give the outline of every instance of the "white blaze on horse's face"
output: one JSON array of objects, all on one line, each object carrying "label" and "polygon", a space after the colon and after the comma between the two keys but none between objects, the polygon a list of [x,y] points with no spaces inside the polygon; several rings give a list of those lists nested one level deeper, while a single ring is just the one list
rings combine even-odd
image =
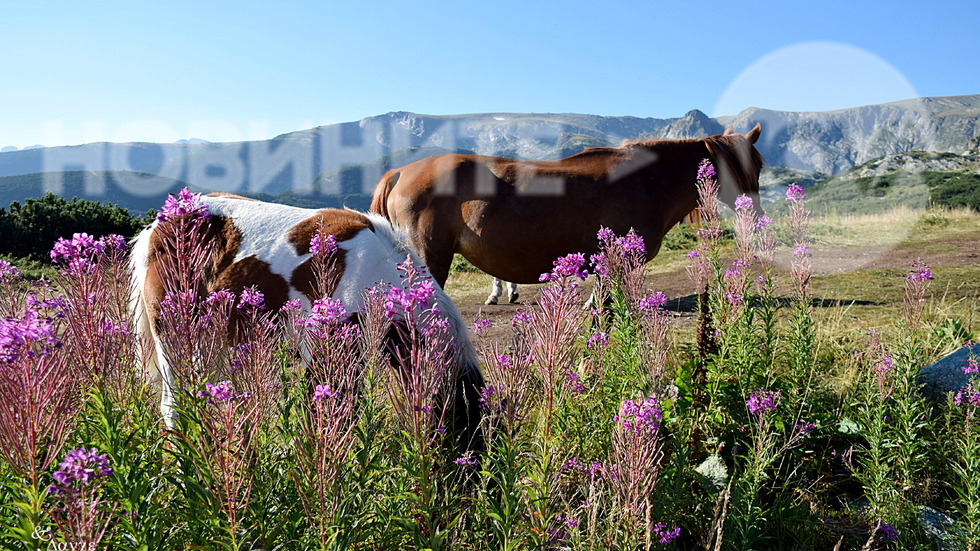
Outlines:
[{"label": "white blaze on horse's face", "polygon": [[[204,198],[211,216],[209,224],[220,229],[222,239],[213,241],[226,249],[213,251],[214,256],[231,260],[211,280],[199,282],[211,293],[226,288],[236,293],[254,284],[265,295],[267,310],[277,311],[286,300],[299,300],[308,312],[315,297],[309,295],[314,287],[309,262],[309,245],[312,232],[319,230],[334,235],[341,251],[335,268],[343,273],[331,298],[340,300],[348,313],[358,312],[363,306],[362,291],[380,284],[405,285],[396,266],[410,256],[417,267],[423,264],[407,247],[405,236],[379,215],[332,209],[320,210],[305,209],[226,196],[209,196]],[[169,426],[174,420],[174,380],[157,333],[157,306],[164,295],[155,274],[159,244],[154,236],[159,224],[155,222],[138,236],[133,246],[134,310],[138,317],[138,331],[153,336],[155,352],[146,361],[152,375],[158,375],[162,385],[162,410]],[[442,313],[449,321],[467,366],[476,366],[475,355],[459,312],[443,290],[436,285],[436,300]]]}]

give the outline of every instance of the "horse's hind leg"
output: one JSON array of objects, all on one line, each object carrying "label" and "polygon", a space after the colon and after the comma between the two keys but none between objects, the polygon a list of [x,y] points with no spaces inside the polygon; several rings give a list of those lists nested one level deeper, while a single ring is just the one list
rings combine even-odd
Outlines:
[{"label": "horse's hind leg", "polygon": [[[503,287],[502,282],[499,278],[493,277],[492,286],[490,294],[484,303],[487,305],[494,305],[498,304],[498,298],[502,295],[503,291]],[[508,281],[508,287],[510,284]]]},{"label": "horse's hind leg", "polygon": [[507,282],[508,298],[509,303],[513,304],[518,302],[519,298],[518,285],[512,282]]}]

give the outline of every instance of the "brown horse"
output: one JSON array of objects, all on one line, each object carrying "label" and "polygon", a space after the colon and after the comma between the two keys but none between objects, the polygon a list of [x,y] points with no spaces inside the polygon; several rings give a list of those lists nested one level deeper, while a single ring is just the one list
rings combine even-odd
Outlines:
[{"label": "brown horse", "polygon": [[458,252],[478,268],[502,280],[520,283],[537,282],[540,274],[550,271],[554,258],[573,252],[591,253],[597,250],[597,230],[604,225],[622,236],[632,227],[645,239],[648,261],[658,254],[665,233],[697,207],[696,181],[700,161],[710,159],[718,174],[721,200],[733,208],[736,197],[746,193],[758,204],[758,178],[764,161],[754,146],[762,130],[759,123],[744,136],[727,129],[725,134],[690,140],[658,140],[630,143],[618,148],[592,148],[558,161],[528,161],[476,155],[447,154],[427,158],[386,173],[374,191],[371,210],[387,217],[396,226],[407,231],[414,248],[441,286],[446,282],[454,253]]}]

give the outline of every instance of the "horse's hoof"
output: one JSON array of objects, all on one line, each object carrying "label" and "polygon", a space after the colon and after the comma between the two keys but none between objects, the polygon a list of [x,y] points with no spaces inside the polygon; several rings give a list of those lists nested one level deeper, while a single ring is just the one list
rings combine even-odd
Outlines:
[{"label": "horse's hoof", "polygon": [[509,303],[513,304],[518,302],[520,296],[519,293],[515,293],[509,296]]},{"label": "horse's hoof", "polygon": [[498,303],[498,299],[494,297],[490,297],[486,299],[485,304],[486,305],[497,305]]}]

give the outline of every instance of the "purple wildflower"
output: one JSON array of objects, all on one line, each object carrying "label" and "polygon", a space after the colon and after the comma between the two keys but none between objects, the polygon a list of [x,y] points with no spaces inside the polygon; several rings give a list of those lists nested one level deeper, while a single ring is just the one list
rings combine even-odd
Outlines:
[{"label": "purple wildflower", "polygon": [[716,173],[715,169],[713,165],[709,160],[705,159],[700,164],[698,170],[697,179],[702,180],[707,180],[716,178]]},{"label": "purple wildflower", "polygon": [[593,269],[593,273],[602,278],[609,278],[612,272],[607,256],[603,253],[598,253],[590,256],[590,263]]},{"label": "purple wildflower", "polygon": [[964,363],[962,370],[964,373],[968,375],[980,373],[980,358],[972,354]]},{"label": "purple wildflower", "polygon": [[124,252],[128,250],[129,246],[127,241],[123,236],[116,234],[111,234],[103,237],[99,240],[105,252]]},{"label": "purple wildflower", "polygon": [[323,258],[333,254],[338,248],[337,242],[335,237],[332,233],[325,236],[327,237],[322,237],[321,232],[316,232],[311,239],[309,252],[314,256]]},{"label": "purple wildflower", "polygon": [[309,328],[327,325],[334,325],[348,321],[348,314],[343,304],[340,300],[329,298],[325,298],[314,301],[311,311],[310,316],[305,325]]},{"label": "purple wildflower", "polygon": [[681,528],[676,526],[672,529],[668,530],[667,525],[661,522],[657,522],[653,528],[653,533],[658,539],[659,543],[666,545],[671,543],[675,539],[679,537],[681,533]]},{"label": "purple wildflower", "polygon": [[61,487],[56,490],[70,489],[76,481],[82,486],[87,485],[97,478],[111,476],[114,470],[109,466],[108,454],[99,454],[97,449],[86,450],[82,448],[71,450],[58,469],[53,474],[53,478]]},{"label": "purple wildflower", "polygon": [[35,309],[27,309],[21,319],[11,318],[0,320],[0,363],[15,363],[23,354],[32,357],[33,353],[29,349],[32,343],[41,343],[49,346],[54,344],[56,340],[55,329],[51,322],[41,317]]},{"label": "purple wildflower", "polygon": [[740,306],[744,301],[744,295],[737,293],[727,292],[726,297],[727,301],[734,307]]},{"label": "purple wildflower", "polygon": [[588,271],[584,268],[586,261],[584,257],[581,253],[573,253],[559,258],[554,261],[554,267],[551,273],[542,274],[539,280],[545,282],[558,278],[576,277],[582,280],[586,279],[588,275]]},{"label": "purple wildflower", "polygon": [[105,334],[123,334],[121,335],[129,334],[129,329],[128,325],[124,322],[114,322],[110,320],[104,320],[103,323],[102,332]]},{"label": "purple wildflower", "polygon": [[955,404],[958,406],[968,405],[976,408],[980,408],[980,390],[974,388],[971,384],[957,392],[954,399]]},{"label": "purple wildflower", "polygon": [[207,209],[207,205],[203,201],[201,194],[190,192],[186,187],[176,194],[170,194],[166,200],[162,210],[157,215],[158,222],[165,222],[177,218],[187,217],[198,218],[205,220],[210,219],[210,214]]},{"label": "purple wildflower", "polygon": [[687,253],[687,257],[691,259],[699,258],[701,256],[701,252],[699,249],[695,249]]},{"label": "purple wildflower", "polygon": [[816,423],[810,422],[800,419],[796,424],[794,428],[802,435],[807,435],[811,433],[816,427]]},{"label": "purple wildflower", "polygon": [[913,266],[913,271],[906,278],[913,281],[924,281],[933,280],[934,278],[929,267],[923,264],[918,264]]},{"label": "purple wildflower", "polygon": [[802,187],[795,183],[789,185],[786,191],[786,196],[785,200],[790,201],[795,203],[799,203],[805,200],[805,195]]},{"label": "purple wildflower", "polygon": [[642,401],[625,400],[621,403],[619,414],[614,417],[615,421],[621,423],[624,429],[635,434],[658,431],[663,414],[659,407],[659,401],[655,396],[651,396]]},{"label": "purple wildflower", "polygon": [[492,385],[486,385],[480,390],[479,407],[482,408],[488,405],[492,402],[494,396],[497,392],[496,386]]},{"label": "purple wildflower", "polygon": [[512,326],[516,328],[522,326],[532,323],[532,318],[531,314],[527,311],[523,309],[518,309],[515,313],[512,319]]},{"label": "purple wildflower", "polygon": [[812,255],[808,252],[808,247],[805,245],[800,245],[794,248],[793,256],[799,258],[804,258]]},{"label": "purple wildflower", "polygon": [[881,532],[887,540],[892,541],[896,541],[899,537],[899,533],[897,529],[891,523],[887,524],[879,521],[877,524],[876,529],[877,532]]},{"label": "purple wildflower", "polygon": [[225,380],[215,384],[205,383],[205,390],[199,392],[198,397],[205,397],[209,398],[208,402],[210,403],[214,400],[219,402],[228,401],[236,397],[233,392],[231,380]]},{"label": "purple wildflower", "polygon": [[607,347],[609,343],[609,337],[608,333],[598,331],[589,336],[587,348],[596,350]]},{"label": "purple wildflower", "polygon": [[0,281],[8,282],[14,279],[18,279],[22,277],[17,268],[9,262],[4,260],[0,260]]},{"label": "purple wildflower", "polygon": [[313,396],[313,402],[322,402],[325,400],[340,397],[340,393],[333,390],[330,385],[316,385]]},{"label": "purple wildflower", "polygon": [[489,330],[493,325],[493,324],[490,320],[485,318],[481,318],[476,321],[474,325],[474,333],[481,334]]},{"label": "purple wildflower", "polygon": [[601,241],[608,243],[613,241],[616,236],[612,229],[605,227],[601,227],[597,234],[597,238]]},{"label": "purple wildflower", "polygon": [[881,360],[875,365],[874,370],[878,372],[883,372],[891,370],[894,366],[894,362],[891,356],[887,354],[884,354]]},{"label": "purple wildflower", "polygon": [[209,305],[214,304],[219,304],[227,302],[234,302],[236,296],[232,292],[226,289],[222,289],[211,293],[206,297],[204,302]]},{"label": "purple wildflower", "polygon": [[70,273],[75,273],[86,270],[92,266],[94,257],[105,249],[105,241],[97,240],[92,236],[86,233],[75,233],[70,241],[59,237],[49,254],[53,263],[65,266]]},{"label": "purple wildflower", "polygon": [[435,283],[430,279],[424,279],[416,283],[414,287],[406,290],[396,286],[392,286],[388,291],[385,302],[385,312],[388,317],[393,317],[403,312],[411,312],[417,307],[427,307],[435,295]]},{"label": "purple wildflower", "polygon": [[656,293],[644,295],[639,302],[639,311],[645,314],[654,314],[667,303],[667,298],[663,292],[658,291]]},{"label": "purple wildflower", "polygon": [[458,466],[466,468],[472,468],[478,466],[478,462],[476,458],[473,457],[471,453],[468,452],[454,460],[454,463]]},{"label": "purple wildflower", "polygon": [[251,286],[242,290],[239,301],[238,306],[240,310],[246,311],[265,308],[264,301],[264,294],[258,290],[255,286]]},{"label": "purple wildflower", "polygon": [[616,239],[616,244],[621,247],[622,251],[621,256],[625,257],[630,255],[635,256],[644,256],[646,252],[645,244],[643,238],[632,229],[624,236]]},{"label": "purple wildflower", "polygon": [[762,215],[757,218],[755,226],[757,231],[760,231],[769,227],[774,223],[774,220],[766,215]]},{"label": "purple wildflower", "polygon": [[752,209],[754,205],[753,199],[749,197],[744,194],[735,199],[735,210],[745,210]]},{"label": "purple wildflower", "polygon": [[587,388],[581,380],[580,376],[576,370],[569,370],[566,374],[566,386],[572,394],[579,395],[587,393]]},{"label": "purple wildflower", "polygon": [[749,398],[746,402],[746,406],[752,415],[764,416],[767,412],[775,410],[778,404],[781,394],[780,392],[761,389],[757,389],[751,393]]}]

